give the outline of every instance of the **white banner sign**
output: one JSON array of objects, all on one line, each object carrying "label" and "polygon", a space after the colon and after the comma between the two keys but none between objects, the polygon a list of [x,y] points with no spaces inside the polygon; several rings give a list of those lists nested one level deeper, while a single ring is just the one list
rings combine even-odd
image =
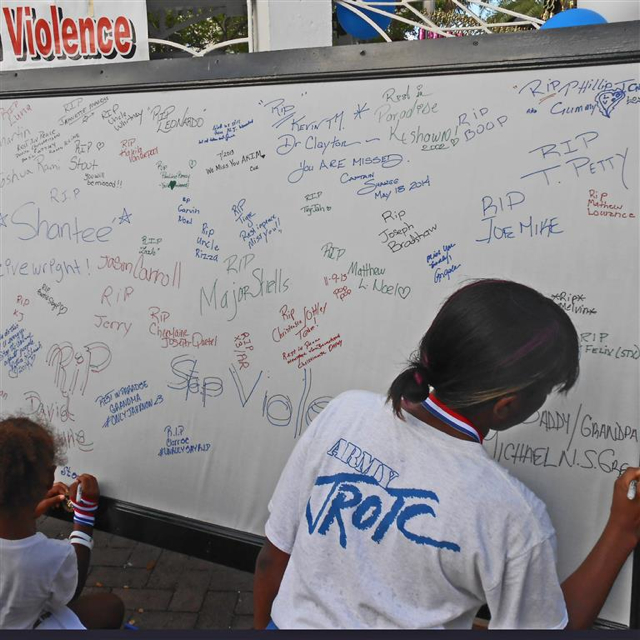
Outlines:
[{"label": "white banner sign", "polygon": [[62,1],[46,0],[3,0],[0,18],[0,36],[2,40],[3,60],[0,64],[0,70],[148,60],[148,39],[146,5],[146,0],[66,0]]},{"label": "white banner sign", "polygon": [[578,0],[578,8],[587,9],[597,12],[605,18],[608,22],[640,20],[640,2],[637,0]]}]

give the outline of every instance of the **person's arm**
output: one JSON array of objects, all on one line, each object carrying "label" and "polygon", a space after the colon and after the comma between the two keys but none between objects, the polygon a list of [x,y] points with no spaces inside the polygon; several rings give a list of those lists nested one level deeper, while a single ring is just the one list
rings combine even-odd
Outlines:
[{"label": "person's arm", "polygon": [[293,549],[299,526],[307,526],[305,522],[305,509],[317,476],[320,464],[326,452],[325,445],[314,445],[316,434],[322,430],[323,425],[330,423],[336,411],[340,411],[340,397],[331,401],[315,419],[298,441],[283,470],[269,505],[269,518],[265,525],[265,543],[257,558],[254,579],[254,629],[264,629],[270,621],[272,605],[277,595]]},{"label": "person's arm", "polygon": [[34,515],[36,519],[45,514],[50,508],[58,506],[65,500],[68,492],[68,486],[62,482],[58,482],[53,484],[45,496],[45,497],[36,507]]},{"label": "person's arm", "polygon": [[[99,499],[99,487],[96,478],[88,474],[82,474],[78,478],[71,486],[69,490],[69,494],[72,501],[76,504],[78,486],[81,486],[81,491],[82,499],[88,502],[97,504]],[[76,591],[71,601],[76,599],[80,596],[85,584],[89,569],[91,554],[91,549],[84,545],[77,542],[72,543],[76,554],[78,570],[78,581]],[[93,516],[85,517],[81,516],[82,510],[74,508],[74,522],[73,531],[82,533],[92,538],[93,532],[93,525],[88,522]],[[88,514],[95,513],[88,510]]]},{"label": "person's arm", "polygon": [[640,468],[629,468],[615,482],[610,516],[601,536],[591,552],[577,570],[561,584],[569,616],[569,623],[566,629],[586,629],[591,628],[605,601],[618,574],[625,562],[640,540],[640,486],[634,500],[630,500],[626,497],[631,480],[640,480]]},{"label": "person's arm", "polygon": [[290,555],[280,550],[267,539],[257,558],[254,579],[254,629],[265,629],[270,620],[272,604],[277,594],[290,557]]}]

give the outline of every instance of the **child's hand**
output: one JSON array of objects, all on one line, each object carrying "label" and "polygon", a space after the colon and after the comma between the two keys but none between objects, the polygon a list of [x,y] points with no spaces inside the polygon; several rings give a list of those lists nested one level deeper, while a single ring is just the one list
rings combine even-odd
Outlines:
[{"label": "child's hand", "polygon": [[640,486],[638,486],[635,498],[631,501],[627,496],[630,484],[632,480],[640,481],[640,468],[629,467],[615,482],[609,522],[621,530],[634,536],[636,544],[640,541]]},{"label": "child's hand", "polygon": [[68,493],[69,489],[65,483],[57,482],[50,488],[45,497],[36,507],[35,512],[35,518],[38,518],[51,508],[60,504],[64,501]]},{"label": "child's hand", "polygon": [[100,493],[97,479],[93,476],[89,474],[81,474],[77,479],[69,488],[69,496],[71,500],[75,502],[78,490],[78,486],[80,486],[82,498],[88,501],[94,502],[98,502]]}]

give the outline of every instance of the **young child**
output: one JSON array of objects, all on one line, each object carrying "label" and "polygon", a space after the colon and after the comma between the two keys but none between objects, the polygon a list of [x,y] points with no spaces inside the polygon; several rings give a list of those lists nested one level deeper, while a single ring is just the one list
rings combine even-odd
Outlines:
[{"label": "young child", "polygon": [[[123,602],[113,594],[80,595],[88,572],[92,542],[93,525],[99,497],[98,483],[92,475],[83,474],[68,488],[62,483],[53,484],[55,468],[59,461],[59,445],[51,431],[27,418],[13,417],[0,421],[0,629],[49,629],[120,628],[124,614]],[[68,541],[53,540],[36,531],[36,519],[49,508],[64,501],[68,495],[74,507],[74,527]]]},{"label": "young child", "polygon": [[459,289],[443,305],[420,344],[419,353],[391,385],[387,397],[364,391],[349,391],[335,398],[314,421],[293,451],[270,502],[265,544],[257,560],[254,589],[255,628],[410,628],[469,629],[480,606],[487,603],[492,614],[490,628],[590,628],[619,571],[640,538],[640,498],[627,499],[627,488],[640,477],[640,468],[629,468],[615,481],[610,518],[598,543],[577,571],[560,586],[556,568],[556,536],[543,502],[491,458],[480,444],[489,430],[504,430],[520,423],[541,407],[551,390],[567,393],[578,377],[579,340],[570,319],[560,307],[531,288],[508,281],[481,280]]}]

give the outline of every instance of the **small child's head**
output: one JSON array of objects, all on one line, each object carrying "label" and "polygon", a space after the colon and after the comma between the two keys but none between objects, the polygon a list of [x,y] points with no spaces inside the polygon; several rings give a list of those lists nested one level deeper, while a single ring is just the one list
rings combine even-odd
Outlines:
[{"label": "small child's head", "polygon": [[459,289],[446,300],[420,343],[419,351],[392,384],[388,396],[396,413],[401,416],[401,401],[420,402],[426,398],[431,387],[442,402],[455,409],[476,408],[510,394],[520,393],[522,397],[539,406],[553,389],[566,393],[576,382],[579,372],[579,340],[576,330],[567,314],[553,301],[528,286],[505,280],[478,280]]},{"label": "small child's head", "polygon": [[24,506],[39,502],[53,483],[53,475],[56,465],[61,462],[60,455],[61,448],[59,440],[49,428],[24,417],[11,417],[0,421],[0,511],[12,512]]}]

